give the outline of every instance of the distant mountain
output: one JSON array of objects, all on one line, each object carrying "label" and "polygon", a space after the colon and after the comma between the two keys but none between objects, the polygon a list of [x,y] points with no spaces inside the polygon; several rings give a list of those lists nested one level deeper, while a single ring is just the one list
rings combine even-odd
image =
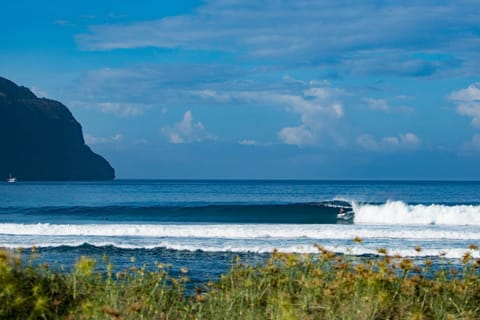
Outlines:
[{"label": "distant mountain", "polygon": [[20,86],[0,76],[0,179],[5,180],[11,172],[19,181],[36,180],[112,180],[115,175],[114,169],[104,158],[95,153],[85,144],[81,126],[75,119],[69,110],[62,103],[52,100],[36,97],[28,88]]}]

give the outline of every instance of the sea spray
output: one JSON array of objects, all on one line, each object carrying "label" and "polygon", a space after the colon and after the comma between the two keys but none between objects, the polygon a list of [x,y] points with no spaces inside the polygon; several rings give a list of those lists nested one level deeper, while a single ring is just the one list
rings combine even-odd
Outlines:
[{"label": "sea spray", "polygon": [[480,225],[480,205],[441,205],[437,204],[425,205],[426,204],[410,205],[401,201],[388,201],[383,204],[359,204],[354,202],[352,206],[355,213],[354,218],[354,224],[400,225]]}]

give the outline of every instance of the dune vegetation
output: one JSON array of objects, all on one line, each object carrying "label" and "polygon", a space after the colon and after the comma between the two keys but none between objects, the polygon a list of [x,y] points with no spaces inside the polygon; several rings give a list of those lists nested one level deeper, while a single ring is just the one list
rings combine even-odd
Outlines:
[{"label": "dune vegetation", "polygon": [[244,264],[240,259],[233,262],[230,270],[220,278],[197,287],[193,290],[187,289],[189,271],[182,267],[180,276],[170,276],[170,266],[157,262],[154,267],[133,267],[116,273],[108,259],[97,261],[82,256],[70,272],[35,263],[34,253],[27,262],[17,253],[9,251],[0,251],[0,319],[480,319],[480,281],[479,274],[480,260],[472,258],[471,252],[479,249],[473,244],[466,252],[462,260],[462,265],[454,268],[446,264],[437,267],[429,258],[415,264],[411,259],[391,255],[384,249],[378,249],[379,256],[362,259],[336,254],[318,246],[318,254],[299,255],[273,252],[263,264],[257,265]]}]

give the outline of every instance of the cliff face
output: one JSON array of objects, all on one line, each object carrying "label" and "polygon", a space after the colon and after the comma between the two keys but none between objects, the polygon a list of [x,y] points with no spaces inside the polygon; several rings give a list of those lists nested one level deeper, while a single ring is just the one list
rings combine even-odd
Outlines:
[{"label": "cliff face", "polygon": [[0,179],[5,180],[11,172],[21,181],[32,180],[110,180],[114,178],[114,170],[104,158],[94,153],[84,142],[81,126],[66,107],[59,102],[42,98],[38,98],[27,88],[18,86],[5,78],[0,77]]}]

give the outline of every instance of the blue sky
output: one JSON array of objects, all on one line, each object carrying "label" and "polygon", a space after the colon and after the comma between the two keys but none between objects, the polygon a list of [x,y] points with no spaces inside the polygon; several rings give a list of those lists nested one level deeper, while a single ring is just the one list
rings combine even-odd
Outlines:
[{"label": "blue sky", "polygon": [[78,2],[18,0],[2,4],[0,55],[0,75],[31,88],[38,96],[61,100],[82,124],[87,145],[110,160],[120,178],[367,179],[480,179],[480,78],[480,2],[471,0],[459,1],[291,1],[211,0],[205,1],[87,0]]}]

